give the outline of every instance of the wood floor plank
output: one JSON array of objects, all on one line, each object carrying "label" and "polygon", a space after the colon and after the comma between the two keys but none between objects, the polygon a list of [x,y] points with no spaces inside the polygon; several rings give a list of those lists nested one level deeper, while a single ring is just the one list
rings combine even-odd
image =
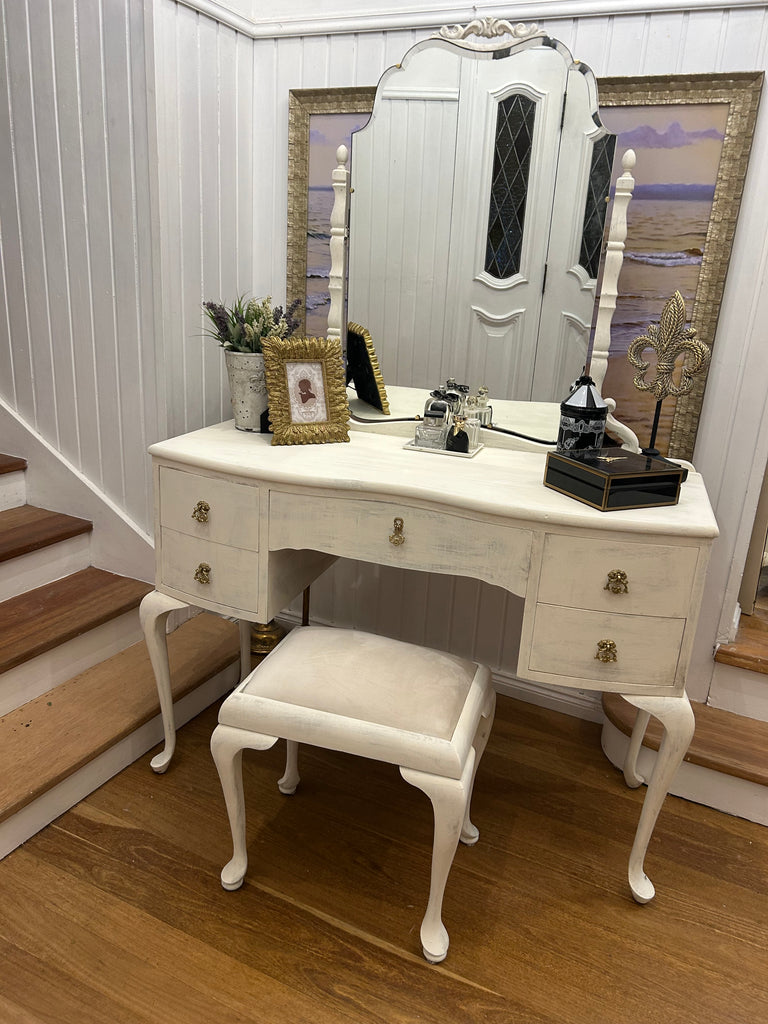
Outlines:
[{"label": "wood floor plank", "polygon": [[[122,1009],[141,977],[153,993],[163,973],[170,975],[167,1019],[214,1024],[237,1021],[399,1024],[476,1021],[519,1024],[753,1024],[768,1018],[768,829],[671,797],[666,802],[646,861],[659,895],[645,908],[632,901],[626,882],[627,858],[643,792],[630,790],[600,751],[598,727],[500,697],[496,723],[478,774],[473,816],[482,833],[477,847],[458,849],[443,908],[452,943],[446,963],[431,968],[419,954],[418,928],[427,896],[431,837],[430,804],[389,766],[319,750],[301,749],[302,783],[295,798],[277,792],[283,750],[275,749],[245,757],[250,867],[243,890],[223,892],[217,877],[231,850],[222,797],[208,747],[217,709],[209,709],[180,731],[177,755],[166,776],[155,776],[143,757],[0,864],[0,901],[12,893],[8,927],[0,929],[28,958],[34,951],[98,1005],[104,994],[93,982],[99,941],[114,945],[104,960],[113,974],[122,955],[130,958],[125,981],[113,995]],[[45,937],[49,928],[65,934],[70,927],[78,957],[69,956],[64,939]],[[8,990],[0,973],[0,995],[14,1005],[35,1009]],[[198,1009],[178,990],[186,985],[201,997]],[[146,1003],[138,996],[135,1019],[143,1024]],[[84,934],[95,917],[93,939]]]},{"label": "wood floor plank", "polygon": [[136,608],[145,594],[153,589],[152,585],[91,567],[59,580],[0,603],[0,672],[6,671],[120,615]]},{"label": "wood floor plank", "polygon": [[92,531],[92,523],[84,519],[28,505],[21,506],[0,511],[0,562],[5,561],[73,537]]}]

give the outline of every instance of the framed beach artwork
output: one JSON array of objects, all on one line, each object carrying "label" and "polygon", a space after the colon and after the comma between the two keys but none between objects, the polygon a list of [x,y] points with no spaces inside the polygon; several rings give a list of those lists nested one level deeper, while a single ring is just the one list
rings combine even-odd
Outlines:
[{"label": "framed beach artwork", "polygon": [[[712,348],[734,235],[763,78],[762,72],[721,75],[663,76],[598,79],[601,119],[618,136],[613,181],[620,172],[622,154],[631,147],[636,153],[636,186],[628,213],[628,230],[604,393],[617,401],[617,416],[637,433],[641,445],[647,444],[655,407],[654,398],[633,388],[633,370],[626,357],[629,344],[659,318],[666,301],[679,289],[685,301],[688,319],[700,339]],[[307,334],[325,332],[329,302],[327,279],[330,268],[329,227],[333,197],[331,177],[337,147],[367,121],[375,94],[375,87],[296,91],[290,92],[289,125],[288,301],[298,296],[307,304]],[[691,459],[706,379],[702,375],[687,396],[664,401],[656,443],[662,454]],[[646,378],[652,379],[655,368],[652,363]]]},{"label": "framed beach artwork", "polygon": [[[634,388],[627,352],[631,342],[658,321],[666,301],[678,290],[684,298],[689,324],[696,329],[697,338],[712,348],[745,178],[763,73],[599,79],[601,120],[617,137],[613,182],[620,173],[622,155],[630,148],[636,152],[635,189],[629,205],[627,239],[611,333],[611,348],[603,392],[617,401],[617,416],[635,431],[642,445],[647,444],[655,409],[654,396]],[[688,395],[663,401],[656,444],[662,455],[691,459],[706,378],[699,377]],[[656,369],[652,362],[645,379],[652,380]]]}]

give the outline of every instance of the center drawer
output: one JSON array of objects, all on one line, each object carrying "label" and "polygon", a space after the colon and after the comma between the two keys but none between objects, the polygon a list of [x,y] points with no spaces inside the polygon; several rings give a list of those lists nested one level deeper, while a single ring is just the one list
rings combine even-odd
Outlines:
[{"label": "center drawer", "polygon": [[395,503],[299,494],[273,491],[270,496],[270,548],[314,549],[343,557],[425,571],[473,576],[518,593],[524,593],[530,564],[531,532],[492,522]]},{"label": "center drawer", "polygon": [[[679,617],[687,617],[696,573],[699,548],[591,540],[572,536],[548,534],[545,541],[537,601],[549,604],[633,614]],[[608,573],[618,569],[626,574],[626,586],[618,584],[616,593],[609,588]]]}]

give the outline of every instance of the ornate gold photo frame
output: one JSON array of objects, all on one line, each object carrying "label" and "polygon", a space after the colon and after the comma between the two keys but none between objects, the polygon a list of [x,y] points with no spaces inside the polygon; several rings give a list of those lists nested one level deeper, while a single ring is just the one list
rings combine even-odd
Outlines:
[{"label": "ornate gold photo frame", "polygon": [[350,321],[347,326],[347,354],[346,385],[353,385],[358,398],[387,415],[391,414],[384,381],[379,366],[373,341],[367,328]]},{"label": "ornate gold photo frame", "polygon": [[263,344],[270,422],[273,434],[272,445],[314,444],[349,441],[348,424],[349,414],[340,341],[315,338],[290,337],[285,339],[266,339]]},{"label": "ornate gold photo frame", "polygon": [[[669,108],[670,121],[674,121],[676,107],[692,105],[711,105],[723,127],[719,161],[693,302],[689,306],[692,327],[696,329],[698,338],[712,348],[716,329],[752,141],[763,76],[760,71],[717,75],[666,76],[598,78],[600,108],[637,108],[639,125],[647,108]],[[375,87],[291,91],[289,105],[289,155],[287,300],[307,299],[307,254],[310,145],[310,124],[313,114],[369,113],[372,109]],[[672,457],[692,458],[706,379],[705,375],[698,379],[691,393],[670,404],[662,446]],[[613,356],[613,380],[619,377],[631,389],[632,372],[623,353]],[[665,300],[677,287],[671,273],[655,318],[660,316]],[[605,391],[621,405],[625,403],[609,378]],[[638,412],[645,431],[650,420],[644,409]],[[618,142],[618,160],[627,147]],[[630,203],[629,220],[639,208]],[[626,391],[626,404],[636,399]],[[641,335],[647,326],[644,322],[636,332]],[[628,250],[632,243],[631,233],[627,240]]]}]

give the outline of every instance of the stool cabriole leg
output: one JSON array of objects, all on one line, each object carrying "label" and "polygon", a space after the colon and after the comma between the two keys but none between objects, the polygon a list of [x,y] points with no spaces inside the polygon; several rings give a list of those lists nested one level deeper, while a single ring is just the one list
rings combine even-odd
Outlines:
[{"label": "stool cabriole leg", "polygon": [[488,702],[479,721],[477,731],[472,744],[475,752],[474,767],[470,783],[464,820],[461,831],[460,840],[464,845],[471,846],[479,840],[479,829],[470,821],[471,802],[475,779],[481,758],[485,750],[492,726],[495,712],[495,691],[492,691]]},{"label": "stool cabriole leg", "polygon": [[286,761],[285,773],[278,781],[278,785],[279,791],[285,795],[290,795],[294,794],[300,780],[300,776],[298,770],[298,749],[299,745],[296,741],[287,740]]},{"label": "stool cabriole leg", "polygon": [[434,833],[429,900],[420,931],[423,955],[430,963],[438,963],[445,959],[449,944],[449,937],[441,918],[442,903],[447,880],[467,812],[470,784],[474,771],[475,754],[473,750],[469,755],[461,779],[452,779],[402,767],[400,771],[404,780],[426,793],[432,803],[434,814]]},{"label": "stool cabriole leg", "polygon": [[211,740],[211,751],[219,775],[228,815],[233,845],[233,856],[221,871],[221,885],[228,890],[235,890],[241,886],[247,869],[247,859],[244,799],[242,773],[242,752],[244,748],[265,750],[273,746],[278,738],[244,731],[220,724],[214,731]]}]

